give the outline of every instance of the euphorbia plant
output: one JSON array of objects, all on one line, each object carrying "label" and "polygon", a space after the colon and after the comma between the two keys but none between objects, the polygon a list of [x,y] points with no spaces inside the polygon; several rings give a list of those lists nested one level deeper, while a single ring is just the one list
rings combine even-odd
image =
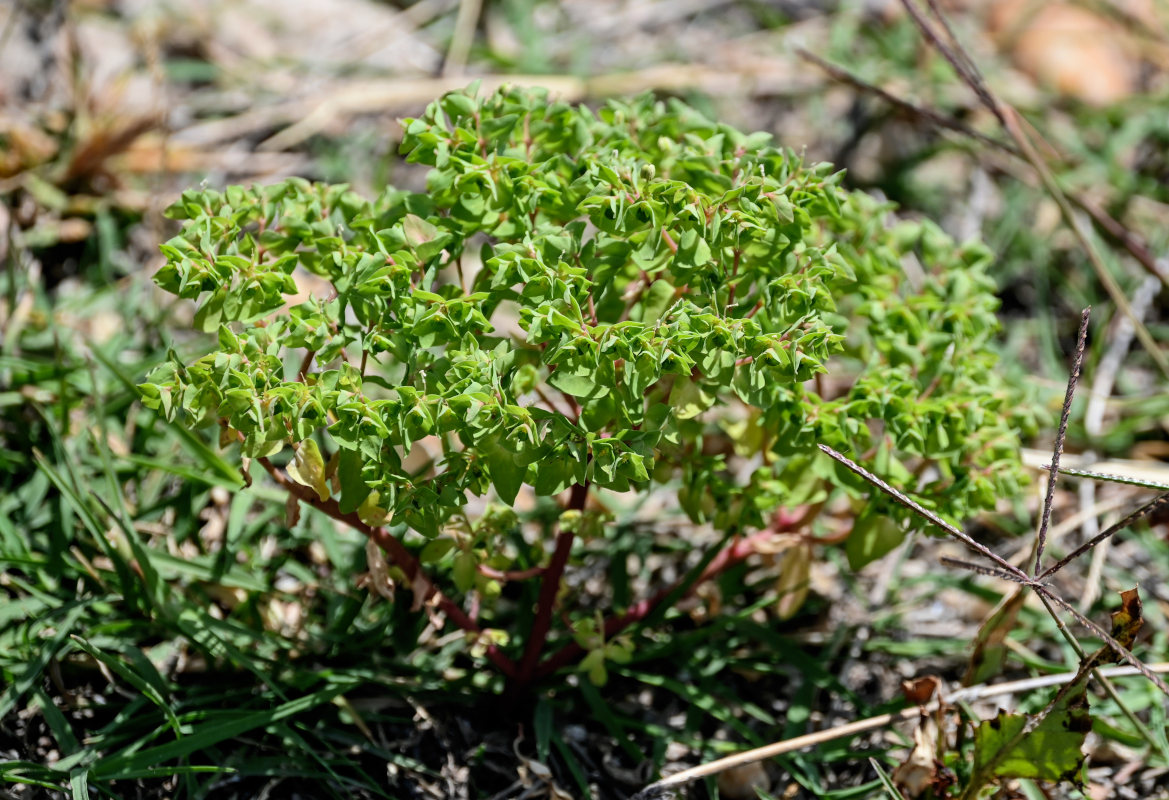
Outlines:
[{"label": "euphorbia plant", "polygon": [[[268,187],[187,191],[169,213],[184,222],[182,233],[163,247],[167,262],[155,279],[165,289],[197,303],[196,323],[218,337],[218,346],[191,364],[169,363],[141,388],[145,401],[170,417],[220,424],[223,436],[302,501],[350,524],[379,546],[398,581],[473,635],[475,646],[519,684],[582,659],[593,678],[604,679],[603,659],[628,655],[617,634],[665,601],[744,558],[779,530],[805,532],[836,493],[866,494],[863,486],[816,449],[817,442],[873,460],[878,471],[956,518],[990,506],[1019,479],[1010,395],[996,377],[989,343],[997,329],[986,249],[976,244],[957,246],[930,223],[886,223],[888,207],[865,195],[842,190],[829,165],[806,166],[797,157],[673,102],[610,103],[597,112],[552,101],[541,91],[506,89],[480,100],[473,91],[449,93],[404,125],[403,153],[431,168],[424,193],[388,189],[369,201],[346,188],[293,179]],[[722,542],[687,587],[668,587],[601,620],[557,604],[576,536],[605,534],[606,523],[586,502],[593,493],[671,491],[686,514],[724,534]],[[501,543],[519,493],[558,498],[562,511],[542,563],[514,570]],[[845,547],[854,566],[887,552],[903,537],[904,512],[878,500],[857,509]],[[510,637],[492,628],[504,615],[492,592],[506,579],[539,582],[535,610]],[[325,280],[327,290],[285,309],[300,270]],[[544,652],[553,621],[574,627],[554,634],[566,644],[550,656]],[[408,456],[420,445],[432,456],[417,465]]]}]

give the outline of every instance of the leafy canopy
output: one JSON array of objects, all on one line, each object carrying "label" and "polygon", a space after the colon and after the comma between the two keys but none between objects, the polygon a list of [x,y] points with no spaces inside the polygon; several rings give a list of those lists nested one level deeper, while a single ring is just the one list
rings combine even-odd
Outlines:
[{"label": "leafy canopy", "polygon": [[[875,459],[878,470],[958,517],[990,505],[1019,481],[1015,410],[997,375],[990,342],[997,328],[987,249],[974,243],[957,246],[931,223],[887,223],[888,205],[844,189],[828,164],[808,166],[760,133],[745,135],[676,101],[611,102],[596,112],[551,100],[544,91],[507,88],[480,100],[473,90],[450,93],[404,124],[407,160],[431,166],[424,193],[387,189],[371,202],[346,188],[292,179],[272,186],[186,192],[169,213],[184,222],[181,234],[162,247],[168,261],[155,278],[162,288],[197,303],[197,326],[219,335],[216,348],[188,365],[175,359],[141,387],[146,402],[166,415],[220,422],[249,458],[295,448],[294,472],[323,495],[335,491],[344,510],[375,509],[431,538],[464,512],[469,498],[493,492],[508,505],[525,484],[537,495],[554,495],[577,483],[622,492],[677,479],[679,503],[691,517],[731,531],[760,526],[776,507],[820,502],[836,486],[863,487],[814,449],[817,442]],[[900,512],[874,500],[861,514],[848,548],[854,564],[876,557],[900,541]],[[329,282],[328,294],[285,307],[300,268]],[[423,437],[438,437],[441,460],[411,473],[402,460]]]}]

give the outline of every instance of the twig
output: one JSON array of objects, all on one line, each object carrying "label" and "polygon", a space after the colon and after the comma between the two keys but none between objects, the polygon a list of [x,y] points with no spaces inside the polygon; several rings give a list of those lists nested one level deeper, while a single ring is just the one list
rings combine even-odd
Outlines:
[{"label": "twig", "polygon": [[1115,304],[1131,322],[1136,336],[1163,374],[1169,378],[1169,361],[1157,346],[1147,328],[1137,315],[1113,276],[1108,270],[1076,218],[1066,197],[1047,167],[1019,128],[1017,112],[1009,108],[1005,116],[1007,128],[1034,167],[1040,178],[1059,207],[1066,223],[1084,250],[1099,280]]},{"label": "twig", "polygon": [[546,568],[542,566],[533,567],[523,570],[509,571],[499,570],[483,564],[479,564],[477,569],[479,573],[489,578],[500,581],[520,581],[529,579],[543,574]]},{"label": "twig", "polygon": [[1081,372],[1091,307],[1083,309],[1072,366],[1067,386],[1051,462],[1049,469],[1049,478],[1039,526],[1033,573],[1039,575],[1041,568],[1042,556],[1046,546],[1047,532],[1049,526],[1054,497],[1055,486],[1059,475],[1059,461],[1063,451],[1071,407],[1075,391]]},{"label": "twig", "polygon": [[973,128],[954,117],[898,97],[843,68],[826,60],[802,47],[798,47],[795,52],[802,58],[814,64],[835,80],[876,96],[898,109],[926,120],[936,126],[967,136],[992,147],[1020,158],[1022,154],[1014,145],[991,137]]},{"label": "twig", "polygon": [[1027,586],[1032,586],[1032,580],[1021,578],[1013,574],[991,567],[946,556],[941,556],[938,561],[945,565],[965,569],[989,577],[994,577]]},{"label": "twig", "polygon": [[[1148,744],[1169,759],[1169,753],[1164,745],[1137,716],[1120,695],[1112,681],[1104,674],[1102,669],[1097,666],[1092,669],[1092,677],[1097,680],[1108,695]],[[1039,594],[1039,598],[1056,624],[1059,631],[1065,640],[1083,663],[1087,654],[1045,597]],[[1138,674],[1134,669],[1134,674]]]},{"label": "twig", "polygon": [[[851,72],[800,49],[798,54],[821,67],[832,78],[862,91],[874,94],[902,111],[915,115],[937,126],[968,136],[993,148],[1016,158],[1031,166],[1024,154],[1015,145],[984,134],[966,125],[956,118],[896,96]],[[1169,268],[1154,256],[1143,239],[1090,200],[1080,195],[1064,192],[1069,201],[1089,216],[1105,238],[1124,248],[1148,274],[1169,286]],[[1017,180],[1024,181],[1024,177],[1000,163],[993,166],[997,171],[1009,174]]]},{"label": "twig", "polygon": [[1116,523],[1110,526],[1092,539],[1084,543],[1050,567],[1036,576],[1036,580],[1042,580],[1054,574],[1084,553],[1092,549],[1113,535],[1124,529],[1153,512],[1169,504],[1169,492],[1157,496],[1143,504]]},{"label": "twig", "polygon": [[[305,380],[316,354],[316,350],[307,350],[298,369],[297,376],[297,380],[303,383]],[[362,372],[364,373],[364,352],[363,354]]]},{"label": "twig", "polygon": [[818,444],[819,449],[876,487],[899,503],[912,510],[930,522],[975,551],[994,562],[1021,583],[1031,584],[1031,578],[1024,572],[985,546],[975,541],[968,535],[918,503],[880,478],[864,469],[842,454],[823,444]]},{"label": "twig", "polygon": [[1065,475],[1121,484],[1146,488],[1169,490],[1169,483],[1159,482],[1148,479],[1116,474],[1071,468],[1061,467],[1060,472]]},{"label": "twig", "polygon": [[986,108],[998,119],[1028,163],[1033,167],[1049,194],[1056,202],[1066,223],[1085,252],[1100,282],[1113,301],[1132,322],[1137,338],[1164,375],[1169,379],[1169,361],[1157,346],[1150,333],[1134,312],[1123,292],[1105,265],[1073,213],[1070,202],[1050,171],[1045,160],[1037,153],[1029,137],[1022,131],[1019,113],[992,94],[975,65],[949,28],[945,15],[933,0],[929,0],[931,8],[949,35],[951,44],[947,44],[924,16],[913,0],[901,0],[903,5],[921,32],[951,64],[959,76],[976,95]]},{"label": "twig", "polygon": [[1164,695],[1169,696],[1169,686],[1154,673],[1127,648],[1097,624],[1079,612],[1075,607],[1052,592],[1045,585],[1035,585],[1031,587],[1039,594],[1054,602],[1070,614],[1083,626],[1087,628],[1100,638],[1122,659],[1126,661],[1152,682]]}]

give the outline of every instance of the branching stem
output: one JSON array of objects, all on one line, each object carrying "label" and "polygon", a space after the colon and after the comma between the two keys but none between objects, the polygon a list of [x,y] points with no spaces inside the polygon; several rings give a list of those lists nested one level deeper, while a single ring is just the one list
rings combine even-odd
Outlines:
[{"label": "branching stem", "polygon": [[[414,592],[421,593],[421,602],[431,602],[447,615],[454,623],[467,632],[477,635],[481,633],[480,628],[466,612],[443,593],[426,573],[421,564],[399,540],[385,528],[372,526],[364,522],[356,512],[342,512],[336,500],[332,498],[322,500],[313,489],[295,482],[267,458],[259,458],[259,462],[277,484],[304,503],[323,512],[332,518],[345,523],[363,534],[385,552],[391,562],[405,573]],[[494,645],[488,645],[486,655],[506,677],[514,677],[516,673],[516,664]]]},{"label": "branching stem", "polygon": [[[575,538],[572,531],[561,529],[557,534],[554,552],[542,578],[535,616],[516,679],[520,685],[528,684],[535,675],[535,669],[548,635],[559,589]],[[588,486],[587,482],[583,484],[576,484],[571,488],[567,509],[583,511],[587,500]]]}]

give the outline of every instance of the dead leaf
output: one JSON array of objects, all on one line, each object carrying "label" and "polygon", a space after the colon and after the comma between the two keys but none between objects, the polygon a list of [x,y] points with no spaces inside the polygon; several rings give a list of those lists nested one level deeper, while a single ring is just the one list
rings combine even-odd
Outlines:
[{"label": "dead leaf", "polygon": [[916,705],[925,705],[934,696],[941,684],[940,678],[935,675],[928,675],[909,681],[903,681],[902,690],[907,702]]},{"label": "dead leaf", "polygon": [[[1120,609],[1112,613],[1112,637],[1127,649],[1131,650],[1137,635],[1143,624],[1143,610],[1138,588],[1134,588],[1120,592],[1122,604]],[[1120,655],[1105,647],[1110,652],[1101,660],[1118,662],[1121,660]]]},{"label": "dead leaf", "polygon": [[296,495],[289,493],[285,502],[285,526],[290,529],[296,526],[300,519],[300,505],[299,500]]},{"label": "dead leaf", "polygon": [[938,742],[938,727],[933,717],[925,716],[914,732],[914,746],[905,760],[893,771],[891,778],[900,790],[912,798],[919,797],[934,785],[938,775],[938,768],[936,757]]},{"label": "dead leaf", "polygon": [[366,545],[367,564],[369,569],[369,586],[380,596],[392,602],[395,594],[395,585],[389,574],[389,565],[381,548],[371,540],[367,540]]},{"label": "dead leaf", "polygon": [[519,750],[518,746],[521,739],[513,741],[513,750],[519,762],[517,766],[517,774],[520,782],[527,791],[523,792],[525,797],[544,797],[550,800],[572,800],[572,796],[560,788],[555,782],[554,776],[548,766],[539,761],[525,757]]}]

